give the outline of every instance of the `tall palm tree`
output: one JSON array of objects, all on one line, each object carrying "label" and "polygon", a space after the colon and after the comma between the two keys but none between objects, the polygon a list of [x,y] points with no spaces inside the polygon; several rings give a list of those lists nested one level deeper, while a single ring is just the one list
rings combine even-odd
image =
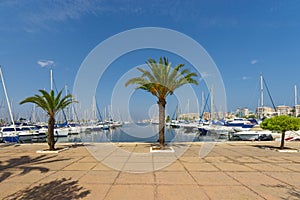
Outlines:
[{"label": "tall palm tree", "polygon": [[137,85],[136,89],[140,89],[148,91],[158,99],[157,103],[159,107],[159,138],[160,148],[163,149],[165,144],[164,131],[165,133],[165,113],[166,99],[168,95],[172,95],[176,89],[186,84],[193,84],[198,85],[198,81],[193,78],[198,76],[196,75],[198,74],[190,72],[188,69],[184,69],[184,64],[180,64],[172,69],[171,65],[166,57],[160,57],[159,62],[157,62],[153,59],[150,58],[146,63],[150,69],[149,71],[141,68],[136,68],[143,74],[139,77],[136,77],[129,80],[125,83],[125,87],[131,84]]},{"label": "tall palm tree", "polygon": [[42,109],[47,113],[49,117],[48,124],[48,132],[47,137],[49,148],[49,150],[55,150],[54,130],[55,122],[55,115],[60,111],[65,108],[72,103],[75,102],[73,96],[69,94],[63,97],[62,96],[62,90],[61,90],[56,97],[53,90],[52,89],[49,93],[44,90],[40,90],[38,91],[42,94],[40,95],[36,94],[33,96],[25,98],[24,100],[20,102],[20,104],[29,103],[33,103],[35,104]]}]

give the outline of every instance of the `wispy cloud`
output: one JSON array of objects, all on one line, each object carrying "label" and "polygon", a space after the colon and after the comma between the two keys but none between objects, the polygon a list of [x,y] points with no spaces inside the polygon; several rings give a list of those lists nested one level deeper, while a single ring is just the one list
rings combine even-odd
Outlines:
[{"label": "wispy cloud", "polygon": [[[197,1],[185,1],[175,0],[171,1],[157,0],[153,1],[149,4],[145,4],[145,1],[133,0],[115,1],[117,0],[45,0],[41,1],[31,0],[22,1],[16,0],[4,0],[4,2],[0,2],[0,7],[4,10],[10,10],[10,13],[17,13],[11,18],[27,32],[34,32],[38,30],[55,30],[54,23],[63,23],[69,20],[79,20],[86,16],[91,16],[114,15],[118,14],[139,16],[142,15],[148,16],[150,15],[166,17],[170,18],[176,22],[187,18],[198,19],[196,23],[203,27],[235,26],[238,23],[236,19],[220,16],[213,15],[209,16],[204,15],[196,8],[200,6],[201,9],[206,8],[205,4]],[[11,24],[5,21],[0,19],[0,22],[7,23],[5,27],[11,31]],[[1,29],[3,27],[3,23],[0,28]]]},{"label": "wispy cloud", "polygon": [[252,59],[250,63],[253,65],[257,64],[258,62],[258,60],[256,59],[253,60]]},{"label": "wispy cloud", "polygon": [[203,72],[199,75],[201,75],[200,80],[201,81],[205,79],[205,78],[210,76],[211,75],[206,72]]},{"label": "wispy cloud", "polygon": [[243,81],[251,79],[251,77],[244,76],[241,78]]},{"label": "wispy cloud", "polygon": [[54,65],[54,61],[50,60],[40,60],[36,62],[38,63],[37,64],[41,66],[41,67],[52,66]]}]

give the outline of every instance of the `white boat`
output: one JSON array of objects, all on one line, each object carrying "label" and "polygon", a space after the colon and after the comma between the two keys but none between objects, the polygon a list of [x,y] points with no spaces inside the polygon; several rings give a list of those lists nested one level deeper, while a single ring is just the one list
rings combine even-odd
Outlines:
[{"label": "white boat", "polygon": [[69,135],[76,135],[80,133],[81,132],[81,128],[80,124],[73,123],[69,123],[68,125],[69,131]]},{"label": "white boat", "polygon": [[173,128],[180,128],[181,126],[179,122],[175,120],[172,120],[170,124],[170,127]]},{"label": "white boat", "polygon": [[1,127],[1,132],[0,130],[2,139],[4,142],[19,142],[19,135],[20,129],[13,126],[8,126],[6,127]]},{"label": "white boat", "polygon": [[[67,127],[63,127],[65,128],[54,128],[54,136],[57,137],[67,137],[69,133],[69,128]],[[46,136],[48,132],[48,128],[44,126],[43,128],[39,129],[39,133],[42,134],[46,134]]]},{"label": "white boat", "polygon": [[251,130],[247,131],[242,131],[234,133],[231,135],[230,140],[234,140],[251,141],[272,141],[274,139],[273,134],[271,131],[267,130]]},{"label": "white boat", "polygon": [[123,126],[122,125],[122,123],[118,121],[109,121],[109,126],[108,124],[109,128],[115,128]]},{"label": "white boat", "polygon": [[1,128],[1,132],[2,140],[5,142],[19,142],[19,138],[18,133],[16,126],[14,122],[11,106],[5,84],[4,77],[3,75],[1,65],[0,68],[0,75],[2,84],[6,99],[8,108],[11,121],[12,125],[12,127],[3,127]]}]

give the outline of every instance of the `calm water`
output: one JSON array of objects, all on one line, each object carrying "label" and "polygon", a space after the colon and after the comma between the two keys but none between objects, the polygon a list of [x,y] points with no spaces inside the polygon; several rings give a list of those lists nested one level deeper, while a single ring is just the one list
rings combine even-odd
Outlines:
[{"label": "calm water", "polygon": [[[131,124],[129,125],[124,125],[121,127],[115,129],[104,131],[87,132],[62,138],[59,138],[58,142],[158,142],[158,125],[142,124]],[[165,128],[165,138],[166,142],[186,142],[199,141],[198,133],[198,129],[186,128],[181,128],[177,129]]]}]

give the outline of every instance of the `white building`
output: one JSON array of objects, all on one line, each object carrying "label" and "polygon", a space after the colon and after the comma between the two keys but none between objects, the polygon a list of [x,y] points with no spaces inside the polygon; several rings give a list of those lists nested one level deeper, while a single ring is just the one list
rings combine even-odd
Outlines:
[{"label": "white building", "polygon": [[292,111],[291,107],[283,105],[279,105],[281,106],[277,106],[276,108],[278,115],[279,116],[283,115],[287,115],[291,114],[291,109]]}]

